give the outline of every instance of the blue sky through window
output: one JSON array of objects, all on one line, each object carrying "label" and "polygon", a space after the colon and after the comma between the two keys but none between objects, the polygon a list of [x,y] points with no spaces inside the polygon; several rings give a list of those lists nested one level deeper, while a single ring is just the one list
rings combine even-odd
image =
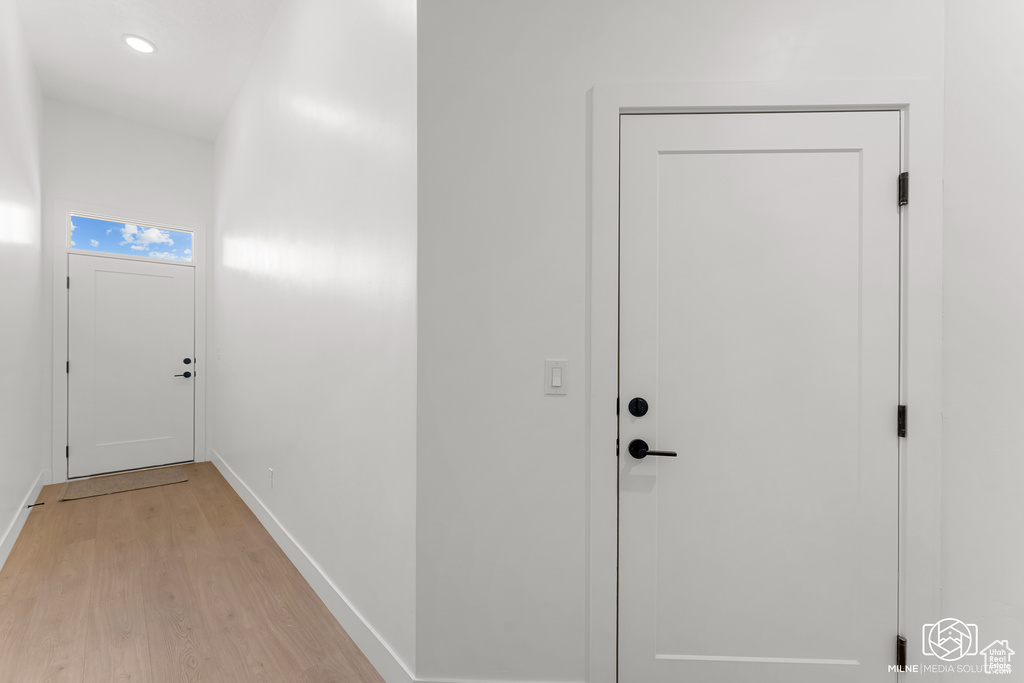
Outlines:
[{"label": "blue sky through window", "polygon": [[193,234],[188,232],[129,223],[124,223],[83,216],[71,215],[70,245],[73,249],[139,257],[188,262],[192,262]]}]

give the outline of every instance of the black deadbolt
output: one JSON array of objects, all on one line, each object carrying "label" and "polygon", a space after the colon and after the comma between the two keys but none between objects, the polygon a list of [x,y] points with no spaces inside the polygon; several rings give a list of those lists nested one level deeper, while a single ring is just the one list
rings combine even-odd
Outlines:
[{"label": "black deadbolt", "polygon": [[183,361],[183,363],[187,365],[192,363],[192,359],[190,358],[185,358]]},{"label": "black deadbolt", "polygon": [[646,400],[637,396],[629,402],[628,407],[630,414],[636,417],[641,417],[647,414],[649,406]]}]

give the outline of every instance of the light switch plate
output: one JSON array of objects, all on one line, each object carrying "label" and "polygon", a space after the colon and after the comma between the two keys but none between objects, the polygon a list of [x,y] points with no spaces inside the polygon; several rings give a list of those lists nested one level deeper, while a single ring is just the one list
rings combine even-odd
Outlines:
[{"label": "light switch plate", "polygon": [[[545,359],[544,386],[544,391],[545,395],[566,395],[568,386],[567,367],[568,361],[565,359]],[[554,376],[556,367],[561,371],[561,386],[554,386]]]}]

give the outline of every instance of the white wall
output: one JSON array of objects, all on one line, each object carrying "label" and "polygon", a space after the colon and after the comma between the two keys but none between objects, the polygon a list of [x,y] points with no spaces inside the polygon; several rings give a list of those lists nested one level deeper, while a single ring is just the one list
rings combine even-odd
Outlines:
[{"label": "white wall", "polygon": [[[420,144],[418,581],[417,586],[417,674],[426,677],[576,682],[585,678],[586,521],[584,359],[586,264],[586,91],[596,83],[716,81],[942,79],[943,6],[932,1],[707,0],[683,3],[672,0],[519,0],[503,2],[432,0],[419,7]],[[554,398],[541,395],[544,358],[569,359],[569,396]]]},{"label": "white wall", "polygon": [[53,239],[52,200],[67,200],[105,206],[130,212],[141,212],[176,217],[183,221],[211,223],[213,214],[213,145],[205,141],[120,118],[91,109],[46,98],[43,116],[43,184],[47,239]]},{"label": "white wall", "polygon": [[945,185],[943,498],[944,508],[943,615],[978,624],[982,648],[995,639],[1006,639],[1018,653],[1024,652],[1024,546],[1021,541],[1024,518],[1024,327],[1024,157],[1024,5],[1016,0],[947,0]]},{"label": "white wall", "polygon": [[[416,148],[416,20],[413,0],[370,1],[285,0],[217,142],[217,198],[211,316],[214,371],[210,399],[212,449],[255,495],[369,625],[411,669],[415,654]],[[275,471],[273,489],[267,468]]]},{"label": "white wall", "polygon": [[22,523],[21,505],[44,470],[49,470],[46,411],[48,387],[44,349],[43,267],[40,224],[39,87],[22,38],[14,0],[0,0],[0,563],[1,567]]}]

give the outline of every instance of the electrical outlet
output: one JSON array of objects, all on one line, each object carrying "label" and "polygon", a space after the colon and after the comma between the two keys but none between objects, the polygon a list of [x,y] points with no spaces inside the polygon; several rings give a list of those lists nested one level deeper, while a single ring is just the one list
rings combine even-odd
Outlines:
[{"label": "electrical outlet", "polygon": [[268,468],[269,472],[270,489],[274,489],[274,472],[273,468]]}]

